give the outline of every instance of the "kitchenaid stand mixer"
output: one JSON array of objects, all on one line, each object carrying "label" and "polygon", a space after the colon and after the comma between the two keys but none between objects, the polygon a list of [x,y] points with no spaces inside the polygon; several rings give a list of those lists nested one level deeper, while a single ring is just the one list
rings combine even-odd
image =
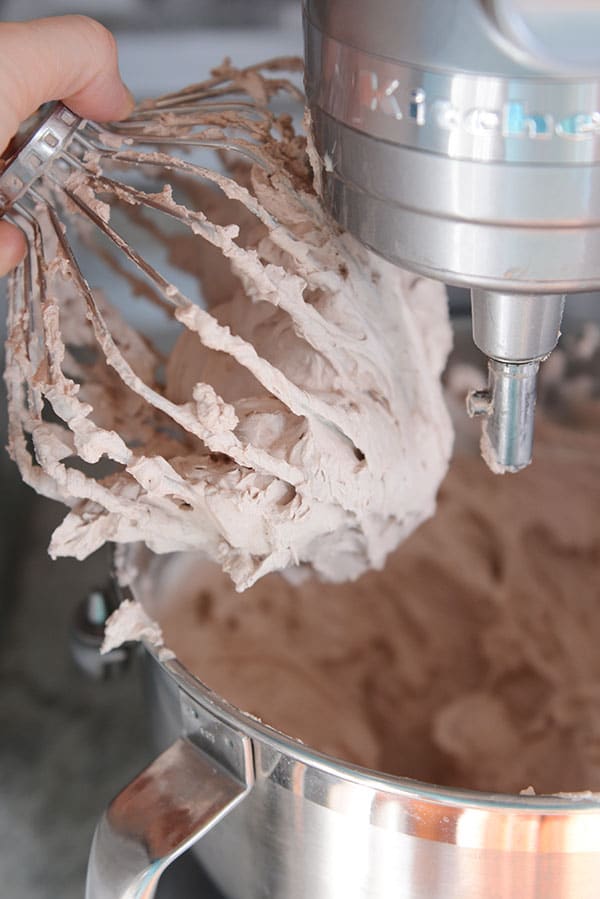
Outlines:
[{"label": "kitchenaid stand mixer", "polygon": [[469,395],[469,413],[484,418],[482,449],[487,462],[496,471],[517,471],[531,462],[537,370],[558,341],[565,294],[600,288],[600,4],[592,0],[401,0],[305,0],[306,85],[317,150],[323,163],[323,200],[336,219],[369,247],[395,263],[447,283],[471,288],[474,342],[489,359],[489,388]]},{"label": "kitchenaid stand mixer", "polygon": [[[451,2],[399,4],[387,19],[407,20],[399,31],[377,14],[384,4],[347,2],[337,4],[340,31],[326,39],[336,4],[307,5],[308,87],[317,143],[324,167],[324,199],[338,219],[366,243],[399,263],[450,282],[474,286],[475,340],[491,358],[490,393],[471,397],[472,411],[486,413],[491,452],[500,467],[516,470],[529,460],[536,367],[557,341],[564,293],[599,285],[598,221],[592,216],[598,194],[598,84],[586,75],[571,78],[568,58],[549,66],[528,56],[522,31],[513,41],[504,7]],[[490,886],[501,899],[585,899],[595,897],[600,861],[600,809],[597,800],[463,794],[355,769],[296,744],[236,711],[203,688],[174,660],[155,659],[154,670],[165,700],[155,704],[165,751],[111,806],[99,825],[90,866],[88,899],[152,897],[160,873],[176,855],[197,841],[231,896],[330,899],[334,894],[456,899],[489,896]],[[343,54],[364,58],[346,29],[356,27],[356,37],[370,33],[362,25],[372,25],[371,58],[354,69],[360,91],[344,94]],[[370,131],[362,134],[351,110],[358,97]],[[442,65],[442,49],[456,33],[454,59]],[[387,39],[393,47],[405,39],[408,55],[392,54],[379,44]],[[320,108],[322,92],[328,102],[343,104],[335,118]],[[369,119],[378,117],[391,133],[379,138]],[[393,128],[413,129],[415,140],[394,138]],[[488,41],[486,52],[480,52],[475,26]],[[408,28],[410,14],[422,24],[412,34]],[[420,55],[420,42],[432,45],[428,55]]]}]

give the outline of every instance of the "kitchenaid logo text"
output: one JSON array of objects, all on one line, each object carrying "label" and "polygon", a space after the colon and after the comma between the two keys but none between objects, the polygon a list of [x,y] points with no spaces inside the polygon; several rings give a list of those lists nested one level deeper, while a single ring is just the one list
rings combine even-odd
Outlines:
[{"label": "kitchenaid logo text", "polygon": [[[407,91],[397,78],[383,79],[374,71],[361,69],[358,74],[356,87],[360,107],[363,112],[380,113],[397,121],[404,120],[413,121],[417,126],[434,125],[447,132],[462,130],[474,136],[481,136],[496,133],[505,137],[528,138],[539,140],[551,139],[555,136],[573,140],[586,140],[600,135],[600,109],[589,112],[579,112],[559,117],[549,112],[537,111],[529,106],[525,100],[509,100],[497,108],[472,107],[462,108],[450,100],[438,97],[428,97],[423,87],[413,88]],[[360,118],[354,121],[360,125]]]}]

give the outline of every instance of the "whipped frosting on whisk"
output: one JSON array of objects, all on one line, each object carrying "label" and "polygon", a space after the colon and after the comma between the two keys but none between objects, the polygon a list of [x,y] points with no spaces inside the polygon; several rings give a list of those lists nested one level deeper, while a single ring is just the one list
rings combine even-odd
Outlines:
[{"label": "whipped frosting on whisk", "polygon": [[[266,104],[274,92],[287,85],[273,64],[271,76],[257,67],[241,72],[226,66],[204,84],[181,94],[184,100],[147,102],[125,123],[84,154],[67,178],[40,186],[36,210],[45,256],[33,258],[33,301],[27,298],[28,276],[23,266],[12,279],[6,376],[10,409],[10,450],[26,481],[38,491],[66,503],[71,509],[52,537],[50,554],[85,557],[105,542],[143,541],[155,552],[201,549],[228,572],[240,590],[270,571],[309,568],[326,580],[346,580],[383,565],[388,553],[434,511],[436,491],[448,467],[453,435],[439,380],[452,341],[444,287],[395,268],[369,252],[331,222],[320,205],[309,143],[294,131],[290,117],[269,113]],[[112,208],[117,202],[137,217],[147,207],[186,226],[186,238],[163,238],[172,258],[199,280],[208,308],[188,299],[175,279],[168,279],[126,251],[148,283],[136,286],[170,311],[182,331],[166,362],[166,378],[160,377],[162,355],[126,322],[108,298],[86,286],[58,219],[65,216],[105,225],[114,246],[120,245]],[[201,116],[205,143],[221,149],[222,168],[209,169],[150,146],[134,151],[131,135],[142,135],[146,144],[182,141]],[[124,180],[134,166],[151,167],[155,187]],[[230,94],[244,99],[228,106],[222,99]]]}]

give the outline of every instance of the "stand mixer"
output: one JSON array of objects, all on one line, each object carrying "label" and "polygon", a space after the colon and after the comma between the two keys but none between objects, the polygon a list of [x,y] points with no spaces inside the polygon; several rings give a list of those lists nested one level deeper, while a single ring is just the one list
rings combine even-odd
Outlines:
[{"label": "stand mixer", "polygon": [[471,289],[473,339],[489,360],[488,388],[469,394],[468,414],[483,417],[483,454],[492,470],[515,472],[530,464],[532,453],[537,371],[558,341],[565,295],[600,288],[600,4],[592,0],[395,0],[304,0],[306,86],[317,150],[322,161],[323,200],[335,219],[375,252],[415,272]]}]

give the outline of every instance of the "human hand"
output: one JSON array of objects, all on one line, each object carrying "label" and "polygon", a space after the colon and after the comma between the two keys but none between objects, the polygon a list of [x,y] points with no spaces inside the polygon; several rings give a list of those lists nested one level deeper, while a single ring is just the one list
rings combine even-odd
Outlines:
[{"label": "human hand", "polygon": [[[22,122],[46,101],[60,99],[78,115],[100,121],[117,120],[126,116],[133,108],[134,100],[119,76],[116,45],[112,34],[95,20],[83,16],[69,15],[17,23],[0,23],[0,154],[4,150]],[[0,220],[0,276],[5,274],[18,263],[25,253],[25,242],[22,232],[10,223]]]}]

